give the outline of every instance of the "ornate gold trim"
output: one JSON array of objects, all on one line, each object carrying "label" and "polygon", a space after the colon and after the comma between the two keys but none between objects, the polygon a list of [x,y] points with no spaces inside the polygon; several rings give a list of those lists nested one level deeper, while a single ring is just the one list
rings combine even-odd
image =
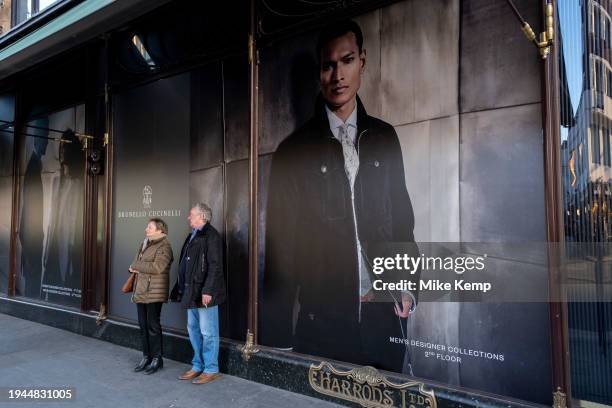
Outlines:
[{"label": "ornate gold trim", "polygon": [[106,312],[106,308],[105,304],[100,304],[100,307],[98,315],[96,318],[96,325],[101,325],[103,320],[106,320],[107,318]]},{"label": "ornate gold trim", "polygon": [[565,393],[563,393],[561,387],[558,387],[556,392],[553,393],[553,408],[567,408],[567,398]]},{"label": "ornate gold trim", "polygon": [[249,361],[249,358],[250,360],[252,354],[259,352],[259,350],[256,346],[254,342],[254,337],[253,333],[249,330],[247,330],[247,336],[245,344],[243,346],[239,347],[240,352],[241,350],[242,357],[244,361]]},{"label": "ornate gold trim", "polygon": [[339,392],[335,392],[320,386],[313,381],[314,373],[327,369],[333,374],[340,377],[345,377],[352,380],[360,385],[367,384],[371,386],[379,386],[385,389],[405,390],[409,388],[417,388],[419,394],[428,400],[430,408],[437,408],[437,403],[434,391],[425,389],[425,383],[414,381],[398,384],[391,382],[375,368],[370,366],[359,367],[348,371],[342,371],[337,369],[329,362],[323,361],[317,365],[311,364],[309,370],[309,383],[312,389],[320,393],[356,403],[365,408],[390,408],[389,404],[380,403],[376,401],[361,399],[354,396]]},{"label": "ornate gold trim", "polygon": [[522,30],[529,41],[533,43],[538,49],[543,60],[546,59],[550,53],[551,47],[553,44],[555,35],[554,24],[554,8],[551,2],[546,4],[544,12],[546,17],[545,22],[545,31],[540,33],[539,38],[527,21],[524,20],[517,9],[512,0],[507,0],[520,22],[522,26]]}]

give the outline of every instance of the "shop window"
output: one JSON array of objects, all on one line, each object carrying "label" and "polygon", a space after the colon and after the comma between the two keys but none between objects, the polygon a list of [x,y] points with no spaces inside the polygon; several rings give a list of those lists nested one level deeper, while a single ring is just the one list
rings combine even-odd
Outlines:
[{"label": "shop window", "polygon": [[45,9],[51,5],[57,2],[59,0],[14,0],[11,2],[12,12],[12,27],[16,26],[29,19],[33,17],[41,11]]},{"label": "shop window", "polygon": [[[211,225],[221,234],[225,251],[224,271],[229,299],[220,307],[220,335],[241,341],[245,339],[248,295],[248,159],[248,67],[246,59],[237,57],[221,62],[211,63],[197,70],[170,77],[118,93],[113,98],[114,171],[111,265],[109,313],[114,316],[137,321],[136,309],[129,296],[119,291],[127,276],[127,270],[144,238],[143,232],[149,218],[160,217],[168,224],[168,237],[174,253],[169,282],[171,290],[177,280],[182,245],[191,230],[187,218],[192,203],[203,202],[212,208]],[[186,327],[186,315],[181,303],[165,304],[161,319],[164,326],[183,331]]]},{"label": "shop window", "polygon": [[[384,292],[369,274],[376,258],[418,254],[433,255],[439,242],[543,240],[545,236],[542,165],[541,124],[533,122],[519,130],[513,125],[528,112],[476,113],[461,114],[456,101],[463,97],[483,109],[487,104],[481,93],[488,94],[478,76],[488,71],[482,66],[458,80],[456,72],[465,57],[477,67],[479,59],[459,46],[451,30],[442,34],[434,28],[443,25],[460,31],[461,10],[457,3],[401,1],[355,18],[361,28],[367,53],[362,56],[350,32],[341,39],[351,44],[354,57],[341,63],[366,65],[358,87],[356,135],[367,129],[358,142],[359,164],[354,159],[350,141],[340,141],[342,112],[330,113],[341,98],[321,83],[340,61],[331,61],[339,46],[316,29],[297,30],[300,34],[263,44],[259,52],[261,181],[260,186],[261,219],[259,341],[264,345],[315,356],[318,360],[340,360],[442,382],[542,402],[551,397],[527,390],[549,389],[547,362],[536,367],[516,354],[516,344],[528,341],[535,349],[548,342],[547,304],[492,309],[486,304],[472,305],[440,301],[418,303],[413,314],[405,315],[410,295]],[[494,331],[488,323],[480,325],[470,323],[483,318],[490,322],[527,314],[532,325],[540,329],[519,340],[515,329]],[[281,14],[299,13],[297,2],[270,1],[261,26],[282,27]],[[446,351],[429,354],[428,346],[446,350],[449,345],[489,351],[490,360],[458,360]],[[519,370],[523,379],[502,390],[503,377],[516,379]],[[417,38],[428,38],[427,49],[436,49],[435,54],[425,51]],[[389,139],[378,138],[383,127],[389,130]],[[483,381],[482,372],[489,372],[495,380]],[[317,51],[317,44],[324,44],[327,54]],[[508,123],[508,132],[501,131],[500,123]],[[394,314],[395,301],[403,312]],[[439,121],[442,111],[451,116]],[[526,270],[518,263],[513,271]]]},{"label": "shop window", "polygon": [[600,128],[597,126],[593,126],[590,133],[591,151],[591,162],[595,164],[601,164],[600,135]]},{"label": "shop window", "polygon": [[[567,294],[567,305],[572,397],[577,401],[575,405],[612,405],[612,388],[608,387],[612,381],[609,357],[612,353],[612,343],[606,340],[612,326],[612,308],[608,297],[602,297],[606,284],[605,272],[610,270],[610,253],[609,244],[612,240],[610,229],[612,196],[610,192],[612,183],[609,123],[612,119],[606,110],[599,110],[602,106],[597,98],[592,106],[580,99],[570,100],[571,91],[561,95],[561,106],[574,103],[582,108],[573,111],[573,126],[569,127],[567,141],[571,145],[578,143],[578,183],[574,186],[565,180],[563,187],[566,260],[574,271],[580,270],[580,274],[572,274],[571,278],[578,289],[568,289]],[[597,66],[591,74],[594,78],[594,98],[598,95],[600,60],[595,54],[599,53],[598,46],[589,49],[589,29],[583,22],[591,20],[597,30],[599,20],[603,17],[606,42],[610,40],[610,21],[599,3],[590,1],[580,2],[561,1],[557,3],[560,26],[559,61],[564,70],[562,88],[574,90],[576,95],[586,95],[582,92],[588,85],[587,67],[582,61],[591,60]],[[611,78],[609,70],[606,75],[607,83],[607,95],[611,92]],[[584,49],[584,54],[575,51],[580,48]],[[592,285],[589,290],[583,290],[587,285]],[[593,39],[596,46],[598,36]],[[601,2],[608,6],[609,1]]]},{"label": "shop window", "polygon": [[11,95],[0,95],[0,294],[7,294],[10,262],[9,261],[12,202],[13,166],[13,156],[14,128],[12,122],[14,119],[14,97]]},{"label": "shop window", "polygon": [[139,35],[134,35],[132,39],[132,43],[141,57],[148,66],[152,69],[156,68],[156,64],[150,55],[141,38]]},{"label": "shop window", "polygon": [[81,272],[83,241],[83,213],[85,156],[82,141],[74,132],[84,132],[84,104],[29,120],[23,131],[24,146],[20,163],[21,195],[20,199],[16,294],[21,296],[74,307],[80,307],[81,289]]},{"label": "shop window", "polygon": [[611,158],[610,157],[610,132],[609,128],[604,128],[603,135],[603,158],[604,162],[603,164],[609,167]]}]

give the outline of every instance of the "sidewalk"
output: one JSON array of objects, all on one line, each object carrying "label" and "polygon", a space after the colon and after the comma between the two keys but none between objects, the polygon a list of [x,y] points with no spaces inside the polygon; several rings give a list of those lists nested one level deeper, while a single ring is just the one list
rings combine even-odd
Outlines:
[{"label": "sidewalk", "polygon": [[340,407],[338,405],[226,375],[206,385],[194,385],[187,381],[180,381],[176,378],[190,366],[165,358],[163,370],[149,376],[133,372],[132,368],[139,362],[141,352],[36,323],[0,314],[0,387],[6,395],[6,387],[70,387],[75,389],[75,400],[68,402],[0,402],[0,406],[10,408],[45,407],[146,408],[186,408],[190,407],[207,408],[234,407],[299,408],[304,407],[325,408]]}]

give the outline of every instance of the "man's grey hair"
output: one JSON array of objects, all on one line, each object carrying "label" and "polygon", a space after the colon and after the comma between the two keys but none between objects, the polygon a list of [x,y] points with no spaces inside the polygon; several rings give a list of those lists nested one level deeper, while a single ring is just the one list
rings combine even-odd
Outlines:
[{"label": "man's grey hair", "polygon": [[193,204],[192,208],[196,209],[199,213],[203,215],[205,221],[210,222],[211,222],[212,218],[212,210],[207,204],[200,202]]}]

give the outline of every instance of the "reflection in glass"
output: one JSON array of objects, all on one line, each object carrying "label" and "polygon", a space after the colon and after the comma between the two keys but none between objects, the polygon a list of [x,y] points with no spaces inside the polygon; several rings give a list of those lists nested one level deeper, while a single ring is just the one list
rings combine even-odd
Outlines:
[{"label": "reflection in glass", "polygon": [[[571,361],[572,391],[574,398],[605,404],[612,404],[612,341],[612,304],[601,302],[604,284],[609,284],[612,277],[612,255],[605,250],[604,242],[612,242],[612,173],[610,144],[612,121],[611,17],[612,7],[609,3],[590,0],[565,0],[558,3],[561,42],[560,47],[561,149],[563,184],[563,204],[566,241],[585,243],[581,248],[588,248],[587,254],[568,250],[569,261],[587,272],[569,277],[576,283],[596,283],[597,290],[591,293],[573,289],[568,295],[568,311]],[[586,298],[589,302],[576,302]]]},{"label": "reflection in glass", "polygon": [[156,64],[150,55],[141,38],[139,35],[134,35],[132,39],[132,43],[145,63],[152,69],[155,68]]},{"label": "reflection in glass", "polygon": [[9,3],[12,8],[12,21],[11,28],[16,26],[20,24],[34,16],[40,12],[58,1],[59,0],[14,0],[11,2],[4,2]]},{"label": "reflection in glass", "polygon": [[[26,129],[24,152],[21,159],[22,177],[20,223],[18,238],[18,274],[16,293],[23,296],[77,307],[80,303],[80,281],[82,246],[83,208],[83,185],[85,158],[81,142],[71,129],[83,130],[83,107],[79,106],[31,121]],[[68,129],[61,134],[47,129]],[[62,141],[52,140],[61,137]]]},{"label": "reflection in glass", "polygon": [[[10,240],[11,223],[12,203],[13,163],[13,143],[14,137],[12,124],[6,123],[0,123],[0,293],[6,294],[8,289]],[[11,95],[2,95],[0,98],[0,120],[10,122],[14,120],[14,97]]]}]

